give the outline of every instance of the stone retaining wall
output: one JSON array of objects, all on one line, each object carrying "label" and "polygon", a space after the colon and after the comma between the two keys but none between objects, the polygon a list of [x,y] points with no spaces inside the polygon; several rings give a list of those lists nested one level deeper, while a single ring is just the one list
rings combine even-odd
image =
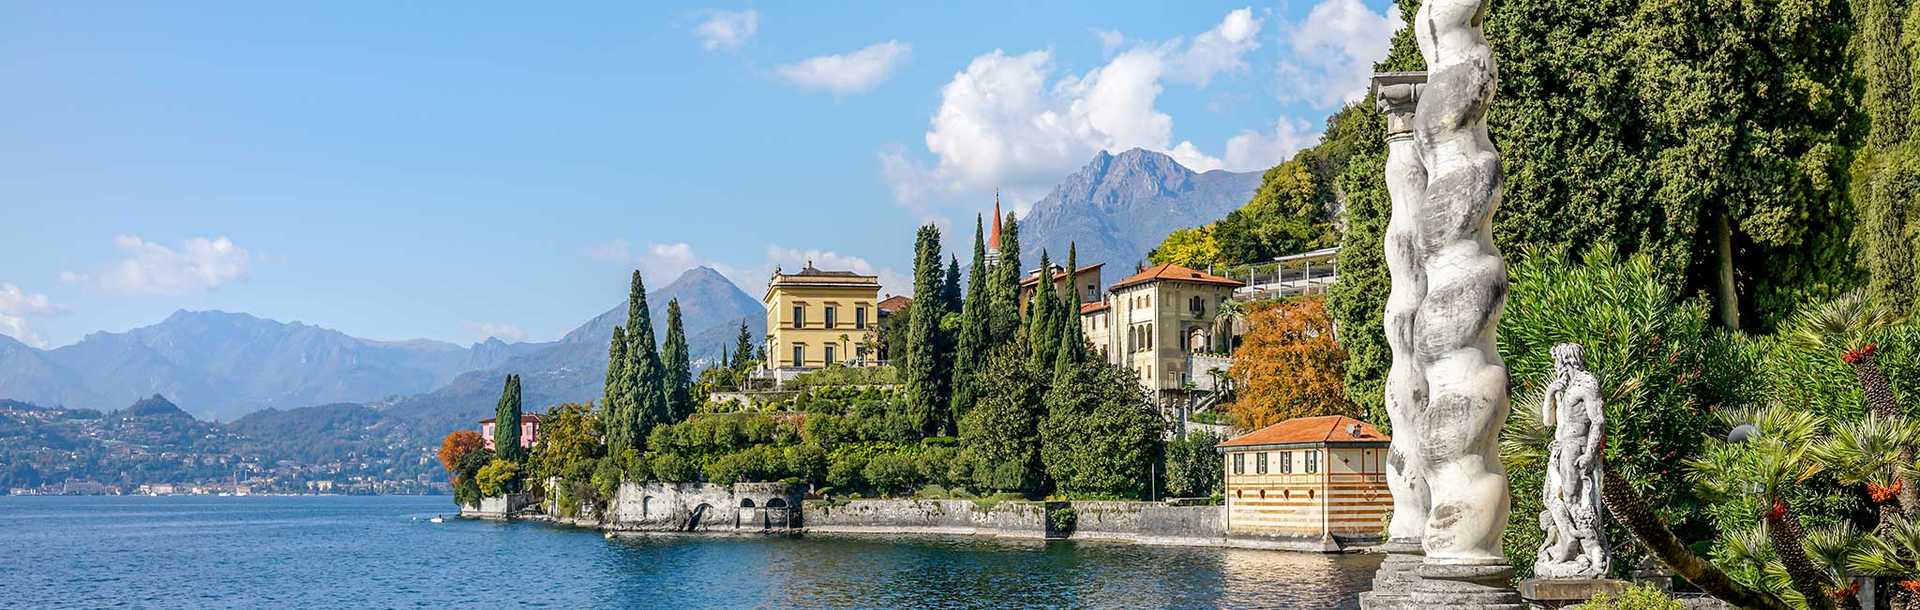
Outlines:
[{"label": "stone retaining wall", "polygon": [[1111,539],[1153,544],[1220,546],[1229,544],[1224,529],[1224,506],[1176,506],[1155,502],[1091,501],[1056,503],[1002,501],[984,508],[969,500],[874,499],[840,503],[812,500],[805,503],[807,533],[917,533],[982,535],[1044,539],[1049,533],[1047,510],[1049,504],[1071,506],[1075,516],[1074,528],[1064,536],[1073,539]]},{"label": "stone retaining wall", "polygon": [[792,508],[799,504],[801,496],[797,487],[781,483],[739,483],[731,486],[701,483],[672,483],[650,482],[642,484],[622,483],[609,506],[605,529],[621,531],[710,531],[717,530],[760,531],[785,529],[799,525],[799,513]]}]

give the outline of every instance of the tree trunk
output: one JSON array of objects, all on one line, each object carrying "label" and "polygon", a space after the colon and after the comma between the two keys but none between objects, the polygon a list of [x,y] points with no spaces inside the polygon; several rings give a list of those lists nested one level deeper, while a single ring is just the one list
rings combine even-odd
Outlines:
[{"label": "tree trunk", "polygon": [[[1867,345],[1845,355],[1843,359],[1851,365],[1862,388],[1864,398],[1870,411],[1883,420],[1892,421],[1900,419],[1903,415],[1893,395],[1889,381],[1884,372],[1877,364],[1875,345]],[[1920,480],[1910,474],[1899,479],[1901,487],[1897,496],[1901,511],[1910,517],[1920,510]],[[1911,447],[1902,447],[1899,457],[1902,464],[1914,463],[1914,453]]]},{"label": "tree trunk", "polygon": [[1768,537],[1777,556],[1785,567],[1796,591],[1806,598],[1810,610],[1833,609],[1832,598],[1827,595],[1827,576],[1806,553],[1804,544],[1806,537],[1804,529],[1797,514],[1784,499],[1774,498],[1770,509],[1765,514]]},{"label": "tree trunk", "polygon": [[1714,212],[1715,278],[1715,301],[1716,313],[1722,325],[1729,329],[1738,330],[1740,326],[1739,301],[1734,276],[1733,248],[1729,215],[1725,210]]},{"label": "tree trunk", "polygon": [[1741,607],[1763,610],[1790,610],[1790,606],[1772,594],[1747,588],[1731,578],[1717,567],[1691,552],[1647,506],[1643,498],[1629,486],[1611,463],[1605,463],[1603,469],[1602,498],[1609,512],[1629,530],[1639,542],[1675,573],[1713,597]]}]

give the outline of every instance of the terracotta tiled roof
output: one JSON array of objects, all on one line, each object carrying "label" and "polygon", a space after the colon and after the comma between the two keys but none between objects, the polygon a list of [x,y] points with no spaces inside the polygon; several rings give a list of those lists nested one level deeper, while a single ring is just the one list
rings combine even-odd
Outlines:
[{"label": "terracotta tiled roof", "polygon": [[[1277,423],[1247,434],[1226,441],[1217,446],[1225,448],[1233,447],[1296,444],[1355,442],[1389,442],[1390,437],[1381,433],[1373,426],[1349,417],[1336,415],[1293,419]],[[1357,434],[1352,432],[1357,424]]]},{"label": "terracotta tiled roof", "polygon": [[1246,285],[1241,281],[1200,271],[1170,263],[1166,263],[1147,268],[1112,285],[1109,290],[1115,290],[1137,284],[1158,281],[1174,281],[1220,285],[1237,287]]},{"label": "terracotta tiled roof", "polygon": [[[1076,272],[1078,274],[1087,274],[1097,270],[1103,267],[1104,263],[1096,263],[1079,267]],[[1021,281],[1022,286],[1032,285],[1038,282],[1038,271],[1023,277]],[[1054,271],[1053,276],[1056,282],[1065,277],[1065,270]]]},{"label": "terracotta tiled roof", "polygon": [[889,313],[895,312],[905,307],[911,303],[911,299],[901,295],[895,295],[876,303],[876,307],[879,311]]},{"label": "terracotta tiled roof", "polygon": [[1106,310],[1111,307],[1109,303],[1105,301],[1096,301],[1098,302],[1085,303],[1080,306],[1080,314],[1085,315]]}]

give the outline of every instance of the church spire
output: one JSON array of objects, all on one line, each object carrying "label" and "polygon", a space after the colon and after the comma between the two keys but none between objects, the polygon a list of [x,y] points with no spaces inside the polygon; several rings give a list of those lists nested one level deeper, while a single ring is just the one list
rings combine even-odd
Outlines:
[{"label": "church spire", "polygon": [[1002,216],[999,193],[996,188],[995,197],[995,201],[990,236],[986,245],[988,249],[997,252],[1000,248],[1000,243],[1002,228]]}]

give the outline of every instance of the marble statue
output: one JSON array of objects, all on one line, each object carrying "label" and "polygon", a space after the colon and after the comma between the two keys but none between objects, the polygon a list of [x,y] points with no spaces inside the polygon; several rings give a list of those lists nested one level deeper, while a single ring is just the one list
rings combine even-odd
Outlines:
[{"label": "marble statue", "polygon": [[1536,560],[1535,573],[1538,578],[1605,578],[1611,565],[1604,527],[1604,506],[1599,496],[1605,417],[1598,379],[1585,368],[1583,347],[1569,343],[1552,347],[1555,372],[1540,410],[1543,424],[1553,432],[1548,471],[1543,491],[1545,508],[1539,520],[1546,535]]}]

